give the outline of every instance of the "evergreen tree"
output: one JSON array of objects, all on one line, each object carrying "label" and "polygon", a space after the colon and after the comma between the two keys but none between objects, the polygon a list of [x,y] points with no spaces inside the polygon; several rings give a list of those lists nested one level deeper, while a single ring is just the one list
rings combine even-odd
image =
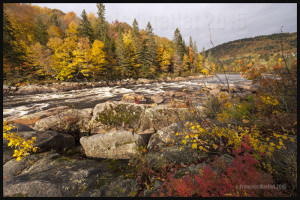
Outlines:
[{"label": "evergreen tree", "polygon": [[133,39],[134,48],[136,49],[137,59],[138,63],[141,64],[142,64],[143,58],[143,44],[141,36],[139,32],[139,29],[138,24],[136,20],[137,19],[134,19],[132,27],[133,27],[133,37],[134,41]]},{"label": "evergreen tree", "polygon": [[189,47],[193,49],[193,44],[192,37],[190,35],[189,42]]},{"label": "evergreen tree", "polygon": [[95,32],[95,34],[94,38],[96,39],[104,42],[106,29],[107,29],[105,21],[105,5],[104,7],[103,3],[97,3],[98,13],[97,11],[98,16],[96,24],[94,34]]},{"label": "evergreen tree", "polygon": [[38,16],[37,23],[35,36],[35,40],[41,44],[45,46],[47,44],[48,40],[48,35],[46,27],[42,22],[41,18],[39,17]]},{"label": "evergreen tree", "polygon": [[97,11],[98,16],[97,21],[95,27],[95,32],[94,39],[101,40],[104,44],[104,50],[106,53],[108,62],[106,66],[105,71],[106,76],[105,77],[107,82],[115,79],[118,75],[117,71],[115,70],[116,66],[116,65],[115,42],[112,37],[108,34],[109,30],[109,28],[105,20],[105,7],[103,3],[97,3],[98,13]]},{"label": "evergreen tree", "polygon": [[122,79],[123,78],[127,77],[126,65],[125,56],[125,51],[123,41],[123,37],[122,32],[120,27],[119,26],[118,34],[116,40],[116,52],[117,58],[118,70],[120,71],[121,75]]},{"label": "evergreen tree", "polygon": [[53,14],[51,18],[52,23],[56,26],[58,27],[59,25],[58,18],[57,20],[57,15],[55,14]]},{"label": "evergreen tree", "polygon": [[184,43],[183,39],[182,41],[182,36],[178,28],[177,27],[174,33],[174,40],[173,38],[174,46],[174,73],[177,75],[181,75],[182,70],[182,66],[181,66],[185,50]]},{"label": "evergreen tree", "polygon": [[137,19],[134,19],[132,27],[133,27],[133,32],[135,36],[139,35],[139,29],[138,24],[136,20]]},{"label": "evergreen tree", "polygon": [[198,51],[196,43],[196,41],[194,41],[193,50],[194,53],[197,53]]},{"label": "evergreen tree", "polygon": [[203,46],[201,54],[204,60],[205,58],[206,60],[206,55],[204,46]]},{"label": "evergreen tree", "polygon": [[82,19],[79,25],[78,31],[79,37],[88,37],[91,43],[93,43],[93,33],[90,22],[88,20],[87,15],[85,10],[83,10],[81,15]]},{"label": "evergreen tree", "polygon": [[[146,28],[147,35],[146,44],[145,58],[146,64],[146,65],[148,69],[146,70],[150,70],[150,74],[153,76],[156,76],[160,71],[158,68],[157,61],[158,51],[154,38],[153,29],[149,21]],[[149,78],[149,75],[148,76]]]}]

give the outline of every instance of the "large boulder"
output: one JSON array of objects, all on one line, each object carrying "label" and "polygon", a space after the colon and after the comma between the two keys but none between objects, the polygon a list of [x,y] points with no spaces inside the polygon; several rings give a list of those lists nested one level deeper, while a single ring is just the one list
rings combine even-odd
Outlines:
[{"label": "large boulder", "polygon": [[79,132],[83,131],[87,131],[88,132],[87,128],[83,122],[88,122],[91,117],[92,112],[92,108],[87,108],[85,109],[70,109],[53,116],[50,116],[46,118],[39,120],[41,121],[36,122],[33,128],[36,130],[40,131],[51,130],[55,130],[59,132],[68,133],[76,137],[78,133]]},{"label": "large boulder", "polygon": [[136,102],[141,103],[146,103],[146,99],[144,95],[142,95],[134,93],[126,93],[128,94],[124,94],[121,101],[123,102],[130,103],[134,103]]},{"label": "large boulder", "polygon": [[155,103],[159,104],[163,102],[164,100],[164,99],[161,95],[155,94],[157,95],[151,96],[151,100]]},{"label": "large boulder", "polygon": [[[158,105],[158,106],[147,108],[141,117],[140,120],[139,130],[142,131],[147,130],[145,129],[153,128],[157,130],[161,129],[170,125],[176,121],[189,120],[194,118],[194,116],[192,112],[187,108],[174,108],[170,107],[167,105]],[[203,107],[197,107],[197,111],[200,111],[197,113],[204,114],[203,109]]]},{"label": "large boulder", "polygon": [[96,105],[93,110],[93,114],[91,119],[88,125],[92,134],[101,133],[106,133],[108,129],[115,127],[132,128],[137,128],[139,124],[140,118],[145,109],[145,105],[138,104],[134,103],[126,103],[114,101],[106,101],[108,102],[101,103]]},{"label": "large boulder", "polygon": [[138,139],[138,135],[134,135],[131,131],[114,131],[104,134],[98,134],[91,136],[80,137],[80,142],[84,149],[85,153],[87,157],[98,158],[122,159],[129,159],[133,158],[138,155],[136,142]]}]

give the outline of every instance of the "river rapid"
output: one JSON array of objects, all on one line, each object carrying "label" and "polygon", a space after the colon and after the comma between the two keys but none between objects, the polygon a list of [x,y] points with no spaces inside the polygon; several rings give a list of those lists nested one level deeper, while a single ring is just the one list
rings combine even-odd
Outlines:
[{"label": "river rapid", "polygon": [[[188,87],[193,87],[196,91],[205,85],[220,83],[219,77],[226,84],[226,78],[224,74],[217,74],[218,78],[216,76],[212,77],[198,79],[194,80],[175,82],[163,82],[147,84],[140,84],[123,86],[105,87],[100,87],[90,88],[61,92],[37,94],[23,95],[7,95],[3,97],[3,117],[16,116],[22,116],[51,108],[61,106],[70,106],[77,109],[91,108],[100,103],[110,100],[119,101],[125,93],[136,93],[148,96],[155,94],[172,90],[181,90]],[[228,82],[235,84],[242,81],[248,81],[237,74],[227,74]]]}]

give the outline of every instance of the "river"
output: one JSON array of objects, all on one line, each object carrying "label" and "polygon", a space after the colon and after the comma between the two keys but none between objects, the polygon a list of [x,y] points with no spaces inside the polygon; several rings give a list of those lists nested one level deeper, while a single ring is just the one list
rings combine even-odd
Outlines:
[{"label": "river", "polygon": [[[187,87],[192,87],[195,89],[200,89],[205,84],[210,84],[221,83],[215,75],[214,77],[204,78],[196,80],[173,82],[165,82],[146,84],[140,84],[123,86],[105,87],[99,87],[68,91],[66,92],[61,92],[37,94],[25,95],[8,95],[3,97],[3,117],[14,116],[22,116],[51,108],[61,106],[71,106],[78,109],[87,108],[93,108],[96,104],[111,100],[117,101],[122,99],[123,94],[132,92],[145,95],[151,95],[169,90],[181,90]],[[239,75],[241,74],[229,74],[227,77],[230,83],[235,83],[246,80]],[[226,82],[225,74],[217,74],[222,81]]]}]

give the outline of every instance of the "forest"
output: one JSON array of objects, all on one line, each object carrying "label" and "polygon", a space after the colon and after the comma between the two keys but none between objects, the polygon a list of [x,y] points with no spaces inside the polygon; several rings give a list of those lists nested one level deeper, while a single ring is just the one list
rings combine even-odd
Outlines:
[{"label": "forest", "polygon": [[154,34],[150,21],[145,29],[140,29],[135,19],[131,26],[124,22],[115,21],[110,24],[105,19],[105,8],[103,4],[97,4],[98,11],[97,16],[93,13],[87,14],[84,9],[79,19],[74,12],[64,13],[55,9],[43,8],[27,4],[4,4],[3,33],[4,81],[11,85],[27,82],[35,82],[47,80],[75,81],[90,80],[94,81],[101,80],[110,81],[126,79],[148,78],[152,79],[169,76],[186,76],[196,74],[208,74],[210,69],[215,71],[215,64],[210,56],[205,57],[198,52],[196,43],[191,36],[188,44],[184,41],[178,27],[174,33],[174,37],[172,41],[164,37],[160,37]]}]

